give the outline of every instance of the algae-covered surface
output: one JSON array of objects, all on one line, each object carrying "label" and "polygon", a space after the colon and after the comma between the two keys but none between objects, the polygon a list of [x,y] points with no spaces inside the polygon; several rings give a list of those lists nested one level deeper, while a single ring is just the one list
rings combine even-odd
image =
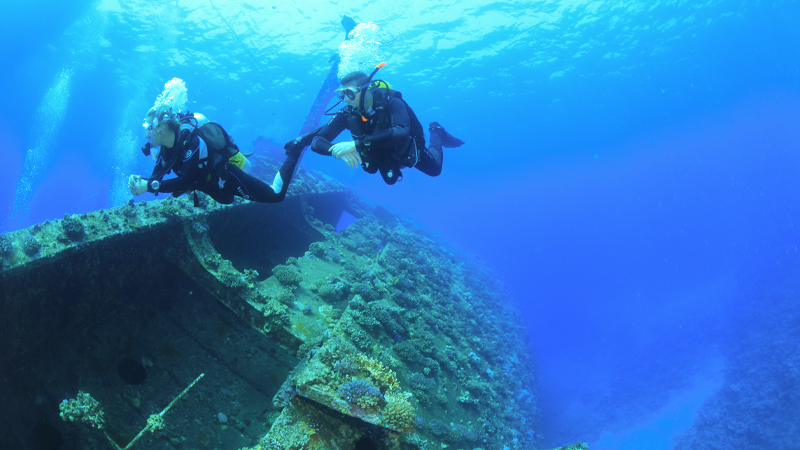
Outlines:
[{"label": "algae-covered surface", "polygon": [[[22,412],[36,418],[9,424],[0,435],[0,443],[16,441],[34,423],[47,424],[68,440],[110,445],[88,425],[57,420],[57,404],[87,392],[101,403],[112,433],[123,445],[202,371],[208,374],[164,416],[166,427],[136,443],[137,448],[209,448],[306,449],[385,448],[520,449],[539,448],[539,420],[533,364],[525,331],[501,286],[485,268],[406,217],[360,199],[323,175],[302,171],[285,202],[275,205],[239,203],[222,207],[201,195],[198,207],[185,198],[134,204],[51,222],[1,236],[3,264],[2,343],[9,351],[4,357],[6,383],[27,385],[10,403],[34,402]],[[138,385],[122,381],[122,361],[141,363],[149,378]],[[358,219],[339,233],[333,227],[344,210]],[[67,334],[82,344],[58,343]],[[56,382],[41,373],[54,370]]]}]

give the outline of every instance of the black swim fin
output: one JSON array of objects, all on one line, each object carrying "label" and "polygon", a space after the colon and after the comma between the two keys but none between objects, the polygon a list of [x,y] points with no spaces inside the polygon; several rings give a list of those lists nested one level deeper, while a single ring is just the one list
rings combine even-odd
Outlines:
[{"label": "black swim fin", "polygon": [[442,146],[446,148],[452,148],[459,147],[465,143],[464,141],[455,137],[450,134],[437,122],[431,122],[429,126],[429,132],[433,133],[438,132],[441,138]]}]

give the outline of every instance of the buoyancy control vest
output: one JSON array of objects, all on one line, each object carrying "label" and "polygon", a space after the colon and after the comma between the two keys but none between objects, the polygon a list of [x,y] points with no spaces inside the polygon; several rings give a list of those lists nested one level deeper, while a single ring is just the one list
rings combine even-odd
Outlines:
[{"label": "buoyancy control vest", "polygon": [[199,163],[205,163],[209,171],[209,178],[217,177],[224,179],[225,175],[224,164],[232,157],[239,153],[238,147],[221,125],[209,121],[199,126],[181,118],[181,124],[175,146],[164,153],[162,163],[162,169],[153,179],[160,180],[171,171],[178,158],[182,158],[187,147],[195,137],[201,138],[205,143],[208,151],[206,156],[200,159]]},{"label": "buoyancy control vest", "polygon": [[[239,153],[239,149],[232,139],[227,133],[221,125],[210,122],[194,129],[192,133],[198,135],[206,144],[208,148],[208,165],[214,174],[218,175],[222,174],[222,166],[232,157]],[[192,134],[187,141],[192,139]]]},{"label": "buoyancy control vest", "polygon": [[410,121],[409,138],[407,142],[390,149],[389,153],[366,155],[361,155],[363,159],[377,164],[388,163],[387,158],[399,166],[408,166],[406,162],[410,151],[415,150],[414,145],[419,152],[426,148],[425,136],[423,127],[413,110],[403,99],[401,92],[387,88],[379,88],[371,87],[373,98],[373,113],[366,123],[354,109],[348,116],[347,127],[354,139],[360,139],[366,136],[392,127],[391,116],[388,110],[388,106],[391,99],[395,98],[402,102],[406,108]]}]

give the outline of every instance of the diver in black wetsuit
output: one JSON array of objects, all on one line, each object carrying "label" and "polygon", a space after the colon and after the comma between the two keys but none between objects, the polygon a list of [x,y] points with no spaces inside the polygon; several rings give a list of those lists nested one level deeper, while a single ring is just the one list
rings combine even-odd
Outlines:
[{"label": "diver in black wetsuit", "polygon": [[[359,163],[366,172],[373,174],[379,171],[386,183],[392,185],[402,177],[400,168],[413,167],[430,176],[437,176],[441,173],[443,161],[442,147],[459,147],[465,142],[447,133],[436,121],[429,124],[430,146],[426,147],[422,126],[413,111],[402,98],[400,92],[392,90],[386,81],[371,81],[377,70],[384,66],[382,62],[370,76],[362,72],[352,72],[341,79],[342,88],[337,90],[337,95],[348,105],[337,112],[329,122],[318,130],[311,144],[311,149],[316,153],[333,156],[346,162],[348,167],[355,168]],[[345,128],[351,132],[354,141],[331,143]],[[287,144],[287,149],[294,148]]]},{"label": "diver in black wetsuit", "polygon": [[[144,119],[148,141],[142,149],[145,154],[149,156],[151,147],[160,147],[151,177],[145,179],[137,175],[130,175],[129,188],[132,194],[139,195],[145,192],[155,193],[164,192],[178,196],[188,191],[198,190],[206,193],[219,203],[231,204],[236,196],[253,201],[265,203],[276,203],[283,200],[296,167],[302,156],[303,148],[297,148],[287,152],[287,156],[271,186],[245,172],[247,160],[222,127],[197,114],[174,114],[169,110],[163,109],[157,112],[152,109]],[[177,174],[175,178],[162,180],[171,171]]]}]

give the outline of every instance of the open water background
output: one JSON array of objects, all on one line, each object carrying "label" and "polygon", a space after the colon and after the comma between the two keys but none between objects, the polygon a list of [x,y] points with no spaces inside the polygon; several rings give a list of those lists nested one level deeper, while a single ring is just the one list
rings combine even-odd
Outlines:
[{"label": "open water background", "polygon": [[259,134],[284,142],[296,136],[344,35],[338,22],[344,14],[380,26],[380,55],[365,55],[365,63],[389,62],[380,74],[405,96],[423,122],[438,121],[469,144],[446,151],[443,175],[432,179],[410,170],[397,186],[385,186],[379,177],[345,169],[343,163],[308,153],[303,165],[330,173],[370,200],[404,211],[454,245],[482,258],[507,284],[524,316],[538,360],[545,440],[551,447],[583,439],[594,449],[745,448],[796,448],[800,433],[795,406],[800,386],[797,279],[800,178],[800,4],[795,1],[528,1],[392,2],[282,2],[194,1],[162,3],[119,0],[61,2],[40,0],[6,3],[0,22],[0,150],[4,168],[0,183],[0,232],[127,201],[123,180],[131,173],[149,174],[152,162],[140,155],[141,119],[167,80],[178,76],[188,83],[190,106],[225,126],[244,150]]}]

